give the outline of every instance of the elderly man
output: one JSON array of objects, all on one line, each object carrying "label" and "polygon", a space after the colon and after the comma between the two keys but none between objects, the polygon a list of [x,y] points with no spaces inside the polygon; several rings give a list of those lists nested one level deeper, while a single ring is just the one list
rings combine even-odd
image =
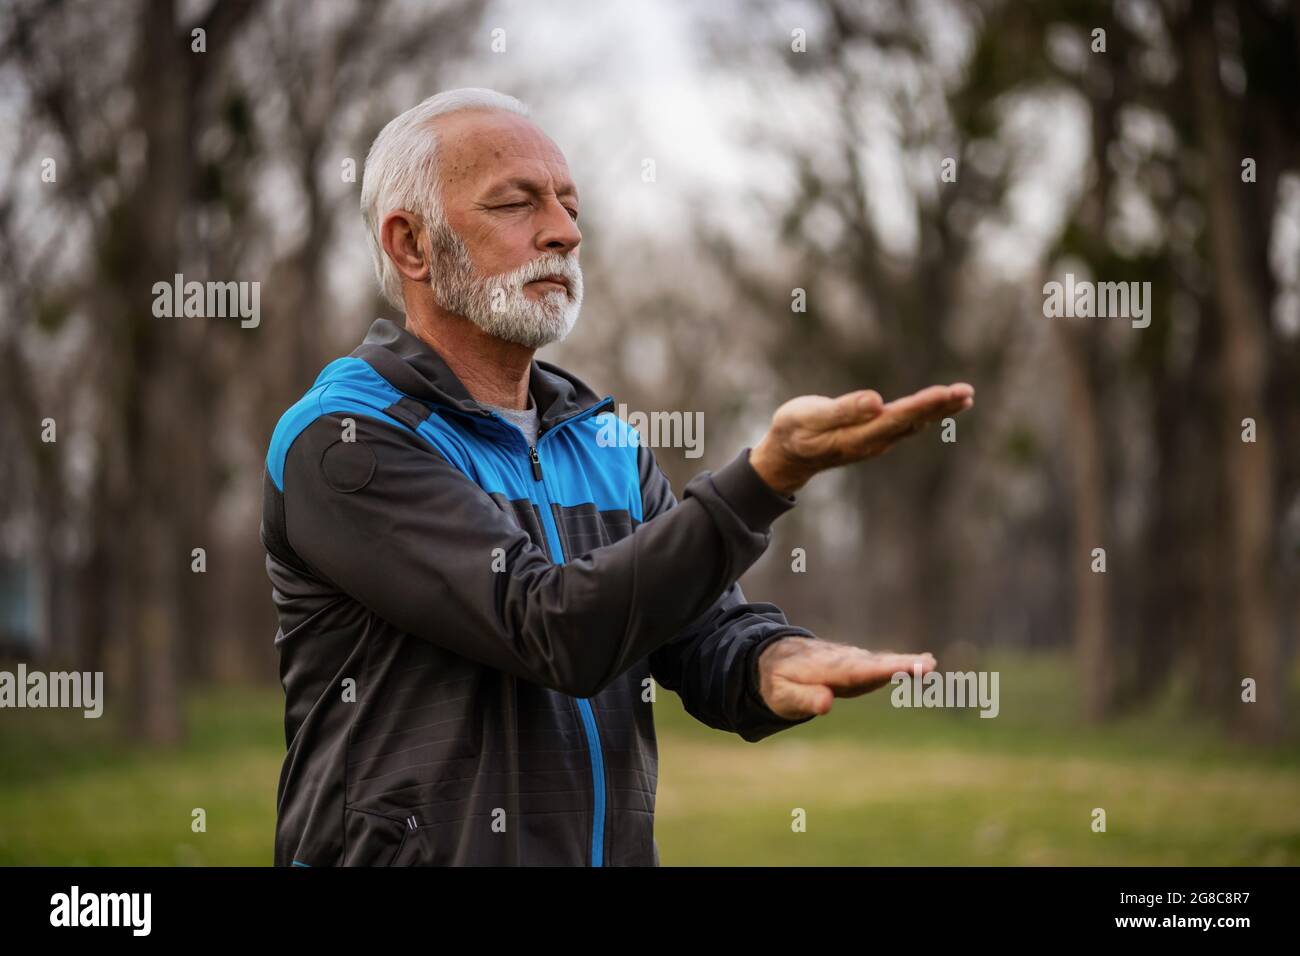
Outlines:
[{"label": "elderly man", "polygon": [[880,688],[895,672],[932,669],[931,655],[879,654],[814,638],[769,604],[747,602],[736,581],[768,545],[771,523],[794,505],[793,493],[819,471],[877,455],[925,424],[971,406],[969,385],[936,386],[887,404],[873,391],[796,398],[777,410],[768,434],[719,470],[693,478],[679,503],[649,450],[586,384],[533,354],[572,329],[582,300],[578,193],[561,153],[514,98],[470,88],[436,95],[386,125],[366,161],[361,201],[377,273],[386,299],[405,315],[405,328],[380,318],[354,353],[331,362],[276,427],[267,456],[262,534],[276,607],[288,751],[279,784],[275,853],[276,865],[540,864],[658,865],[653,831],[657,770],[652,681],[679,694],[687,711],[706,724],[756,741],[829,711],[833,700]]}]

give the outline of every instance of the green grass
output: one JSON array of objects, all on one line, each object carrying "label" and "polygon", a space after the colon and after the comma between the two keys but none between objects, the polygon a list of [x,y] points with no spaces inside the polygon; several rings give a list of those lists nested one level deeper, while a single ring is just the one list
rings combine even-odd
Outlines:
[{"label": "green grass", "polygon": [[[214,691],[196,695],[188,704],[189,737],[182,749],[156,750],[122,745],[107,717],[94,721],[58,711],[12,711],[5,714],[0,748],[0,864],[83,865],[270,865],[274,824],[275,794],[283,753],[282,696],[276,688],[258,691]],[[206,811],[206,832],[191,831],[193,809]]]},{"label": "green grass", "polygon": [[[1245,747],[1192,717],[1176,689],[1143,712],[1097,728],[1078,722],[1069,667],[1058,657],[982,660],[980,665],[1001,672],[1001,714],[991,721],[966,712],[893,709],[886,689],[869,697],[836,701],[832,714],[754,745],[701,726],[684,713],[675,695],[661,690],[656,707],[661,765],[656,833],[664,865],[729,864],[979,864],[1182,865],[1300,864],[1300,746]],[[271,690],[206,690],[188,702],[189,740],[180,750],[156,751],[121,744],[107,718],[95,722],[58,711],[8,711],[0,716],[0,864],[266,865],[271,858],[275,795],[282,755],[282,695]],[[205,809],[207,832],[191,832],[191,810]],[[1090,829],[1094,807],[1106,809],[1107,833]],[[805,832],[791,829],[795,808],[804,811]]]}]

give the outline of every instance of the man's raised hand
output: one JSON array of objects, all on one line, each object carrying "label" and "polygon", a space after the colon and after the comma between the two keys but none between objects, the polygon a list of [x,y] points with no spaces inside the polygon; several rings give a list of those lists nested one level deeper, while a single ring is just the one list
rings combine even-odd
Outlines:
[{"label": "man's raised hand", "polygon": [[828,713],[834,697],[855,697],[875,690],[890,682],[894,674],[902,672],[912,676],[928,673],[936,666],[935,658],[930,654],[900,654],[889,652],[876,652],[820,639],[791,636],[776,640],[764,649],[758,660],[761,694],[768,707],[779,716],[792,720]]},{"label": "man's raised hand", "polygon": [[901,439],[938,420],[962,412],[974,403],[974,388],[965,382],[944,386],[933,386],[886,404],[875,390],[854,391],[833,399],[825,396],[802,396],[788,401],[777,409],[768,432],[750,452],[750,463],[766,484],[786,496],[802,487],[811,477],[821,471],[882,454]]}]

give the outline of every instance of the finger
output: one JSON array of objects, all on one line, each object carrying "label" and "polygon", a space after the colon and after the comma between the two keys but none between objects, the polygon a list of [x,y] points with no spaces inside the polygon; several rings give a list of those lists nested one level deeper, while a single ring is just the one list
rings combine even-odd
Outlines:
[{"label": "finger", "polygon": [[875,390],[867,389],[847,393],[835,399],[827,405],[811,411],[807,419],[808,426],[817,430],[832,430],[846,427],[873,419],[879,415],[884,406],[883,398]]},{"label": "finger", "polygon": [[907,415],[948,402],[953,397],[948,386],[935,385],[920,390],[910,395],[893,400],[885,405],[885,412],[889,414]]},{"label": "finger", "polygon": [[910,416],[906,429],[900,432],[900,436],[912,434],[927,426],[956,414],[964,410],[966,399],[954,399],[944,404],[926,409]]},{"label": "finger", "polygon": [[924,403],[909,404],[894,408],[893,404],[885,406],[881,418],[920,423],[927,423],[935,421],[961,410],[969,398],[963,396],[951,396],[944,398],[940,398]]},{"label": "finger", "polygon": [[828,678],[827,683],[837,697],[851,698],[875,691],[897,681],[919,677],[931,671],[936,666],[932,658],[927,659],[913,655],[907,655],[908,660],[879,661],[872,667],[860,669],[845,675],[844,679]]},{"label": "finger", "polygon": [[974,395],[963,395],[959,394],[952,397],[946,406],[946,414],[955,414],[965,410],[973,406],[974,402]]},{"label": "finger", "polygon": [[879,453],[885,450],[898,440],[916,433],[928,425],[965,410],[974,402],[972,397],[961,395],[943,399],[937,392],[918,400],[921,393],[886,405],[882,414],[873,420],[853,430],[845,439],[845,447],[856,451]]},{"label": "finger", "polygon": [[922,675],[931,671],[937,667],[937,660],[930,651],[917,654],[912,653],[904,654],[889,654],[886,665],[898,668],[890,673],[891,675],[905,671],[910,674]]},{"label": "finger", "polygon": [[795,654],[781,662],[781,677],[806,684],[821,684],[821,675],[833,672],[840,667],[871,653],[859,647],[827,640],[809,641]]},{"label": "finger", "polygon": [[886,405],[886,411],[871,421],[844,432],[841,446],[848,454],[861,453],[877,450],[876,446],[882,443],[889,444],[915,433],[934,421],[942,418],[951,412],[947,405],[914,411],[909,414],[892,413]]},{"label": "finger", "polygon": [[918,392],[884,405],[865,421],[843,422],[840,427],[846,432],[837,438],[843,453],[851,455],[875,451],[874,444],[881,441],[893,441],[914,433],[929,423],[964,410],[966,401],[973,400],[973,389],[964,382],[951,386],[931,386]]},{"label": "finger", "polygon": [[927,652],[923,654],[869,654],[866,661],[858,664],[845,675],[850,680],[874,680],[882,677],[888,679],[900,673],[921,675],[933,670],[936,665],[935,657]]},{"label": "finger", "polygon": [[825,685],[834,689],[849,689],[884,683],[900,672],[923,674],[937,666],[932,654],[880,654],[853,647],[832,645],[816,653],[807,653],[791,659],[789,666],[783,669],[782,676],[807,685]]},{"label": "finger", "polygon": [[967,400],[973,403],[975,389],[967,383],[955,383],[948,386],[932,386],[886,404],[884,410],[886,414],[894,413],[910,415],[915,414],[925,415],[940,408],[958,410],[965,406]]},{"label": "finger", "polygon": [[936,386],[902,399],[886,404],[876,421],[881,429],[903,433],[914,424],[921,425],[938,419],[960,408],[966,400],[966,396],[949,396],[945,387]]}]

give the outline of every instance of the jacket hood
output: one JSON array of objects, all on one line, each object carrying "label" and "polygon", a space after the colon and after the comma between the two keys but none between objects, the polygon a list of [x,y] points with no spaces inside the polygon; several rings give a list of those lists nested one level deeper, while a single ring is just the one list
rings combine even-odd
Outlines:
[{"label": "jacket hood", "polygon": [[[489,415],[488,410],[471,396],[468,390],[438,353],[419,338],[390,320],[379,318],[374,321],[362,343],[351,355],[365,361],[398,390],[420,401],[437,403],[476,416]],[[561,421],[593,407],[613,401],[611,396],[600,397],[579,378],[553,364],[534,359],[530,366],[529,389],[539,416],[539,431],[545,431]]]}]

